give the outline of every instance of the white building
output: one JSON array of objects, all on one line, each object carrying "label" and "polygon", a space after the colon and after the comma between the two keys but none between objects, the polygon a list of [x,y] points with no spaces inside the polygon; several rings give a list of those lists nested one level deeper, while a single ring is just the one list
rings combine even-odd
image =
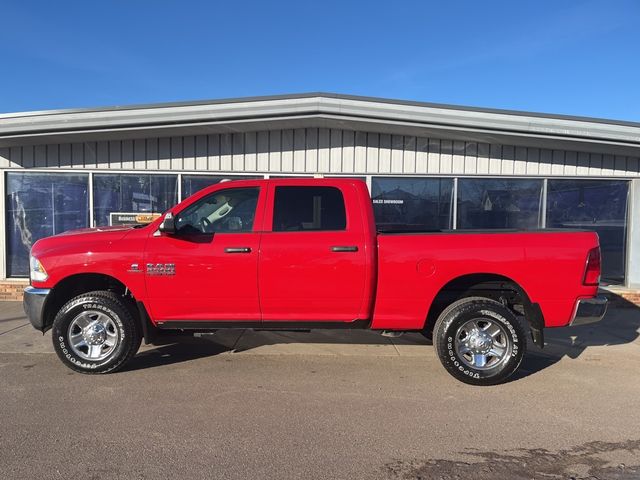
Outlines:
[{"label": "white building", "polygon": [[0,167],[2,171],[0,217],[7,230],[0,238],[0,279],[18,288],[28,273],[28,249],[36,239],[69,229],[135,220],[135,213],[159,213],[207,184],[238,176],[353,176],[365,179],[371,190],[379,229],[389,225],[423,229],[516,228],[587,228],[599,232],[603,253],[603,281],[635,289],[640,286],[640,124],[610,120],[463,107],[319,93],[168,104],[2,114],[0,118]]}]

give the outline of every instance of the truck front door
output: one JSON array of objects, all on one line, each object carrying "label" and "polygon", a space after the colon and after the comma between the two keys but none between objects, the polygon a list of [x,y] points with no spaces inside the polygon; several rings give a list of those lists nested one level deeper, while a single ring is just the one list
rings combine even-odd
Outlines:
[{"label": "truck front door", "polygon": [[351,190],[339,188],[317,180],[306,186],[302,180],[300,185],[285,180],[272,182],[269,190],[268,211],[265,216],[265,230],[262,237],[259,270],[260,301],[263,321],[349,322],[361,318],[366,308],[364,298],[366,294],[368,265],[361,217],[356,196]]},{"label": "truck front door", "polygon": [[203,197],[175,215],[176,233],[170,234],[156,232],[151,235],[147,244],[144,268],[148,298],[152,316],[157,321],[260,321],[260,313],[257,282],[258,254],[261,234],[256,223],[258,206],[263,202],[261,188],[256,186],[221,189]]}]

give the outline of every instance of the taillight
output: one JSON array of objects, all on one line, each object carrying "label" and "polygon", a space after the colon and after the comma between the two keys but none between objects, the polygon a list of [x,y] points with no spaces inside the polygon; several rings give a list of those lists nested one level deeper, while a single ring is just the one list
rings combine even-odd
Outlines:
[{"label": "taillight", "polygon": [[583,283],[585,285],[598,285],[600,281],[601,269],[601,256],[600,249],[601,248],[597,247],[590,250],[588,254],[586,266]]}]

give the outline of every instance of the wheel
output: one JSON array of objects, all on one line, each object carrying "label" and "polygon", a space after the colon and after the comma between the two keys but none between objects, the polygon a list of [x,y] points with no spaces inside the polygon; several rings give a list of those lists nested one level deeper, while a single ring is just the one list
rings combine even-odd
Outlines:
[{"label": "wheel", "polygon": [[136,353],[141,343],[141,335],[139,323],[133,317],[131,311],[118,295],[107,291],[93,291],[76,297],[65,304],[56,315],[52,328],[52,338],[55,351],[64,364],[75,371],[90,374],[114,372],[122,368]]},{"label": "wheel", "polygon": [[526,330],[516,316],[499,302],[483,297],[469,297],[454,302],[441,313],[434,327],[433,340],[439,358],[442,364],[449,373],[462,382],[475,385],[494,385],[506,381],[519,367],[526,350]]}]

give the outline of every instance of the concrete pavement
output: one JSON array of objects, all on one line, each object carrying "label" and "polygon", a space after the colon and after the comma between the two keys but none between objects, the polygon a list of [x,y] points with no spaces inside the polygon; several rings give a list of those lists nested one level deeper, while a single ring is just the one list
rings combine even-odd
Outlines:
[{"label": "concrete pavement", "polygon": [[472,387],[455,381],[440,366],[431,346],[418,334],[390,340],[368,331],[317,331],[312,333],[230,332],[180,344],[143,348],[126,371],[107,376],[86,376],[67,370],[52,353],[50,334],[43,336],[27,325],[19,304],[1,303],[0,312],[0,478],[312,478],[317,479],[364,478],[609,478],[613,479],[640,478],[640,339],[640,315],[636,309],[614,310],[598,325],[548,331],[545,351],[532,347],[520,376],[506,385],[484,388]]}]

